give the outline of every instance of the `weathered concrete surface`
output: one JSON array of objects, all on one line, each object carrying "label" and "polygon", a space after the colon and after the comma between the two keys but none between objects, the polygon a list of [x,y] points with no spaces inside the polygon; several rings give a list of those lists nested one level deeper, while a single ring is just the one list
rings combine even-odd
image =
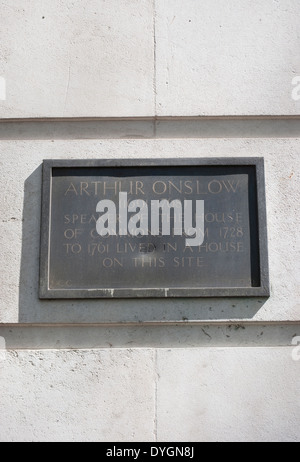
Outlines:
[{"label": "weathered concrete surface", "polygon": [[158,397],[157,404],[158,412],[157,419],[158,423],[157,434],[159,441],[263,441],[287,441],[298,442],[300,438],[300,403],[299,382],[300,362],[293,361],[291,348],[233,348],[193,350],[158,350]]},{"label": "weathered concrete surface", "polygon": [[211,347],[275,347],[296,345],[300,337],[300,322],[278,323],[259,323],[250,321],[241,323],[209,323],[184,321],[176,322],[161,321],[163,322],[123,323],[106,323],[93,325],[77,324],[58,325],[54,324],[20,324],[16,323],[5,325],[0,324],[0,356],[1,354],[1,338],[5,348],[12,350],[78,349],[125,348],[188,348]]},{"label": "weathered concrete surface", "polygon": [[157,108],[157,115],[183,116],[188,115],[226,115],[299,114],[299,102],[292,99],[292,81],[295,76],[300,75],[299,51],[300,43],[299,29],[300,13],[298,0],[205,0],[200,2],[196,0],[158,0],[156,4]]},{"label": "weathered concrete surface", "polygon": [[154,77],[153,0],[90,0],[86,2],[67,0],[42,0],[35,2],[28,0],[13,0],[0,2],[1,12],[0,25],[0,75],[6,79],[6,101],[0,101],[0,117],[11,118],[39,117],[145,116],[154,114],[154,98],[153,85]]},{"label": "weathered concrete surface", "polygon": [[144,440],[153,441],[155,437],[155,392],[154,353],[149,350],[135,350],[57,351],[29,351],[7,352],[5,358],[0,361],[0,384],[1,388],[0,409],[0,441],[140,441]]},{"label": "weathered concrete surface", "polygon": [[292,99],[292,79],[300,75],[299,56],[300,39],[298,33],[300,14],[298,0],[171,0],[92,0],[84,3],[71,0],[42,0],[34,3],[30,0],[2,0],[0,24],[0,76],[6,79],[6,101],[0,101],[0,117],[11,118],[40,117],[112,117],[159,115],[177,116],[184,115],[299,115],[299,102]]},{"label": "weathered concrete surface", "polygon": [[292,360],[292,348],[216,348],[140,350],[96,350],[10,351],[0,357],[0,441],[197,441],[299,441],[300,417],[299,374],[300,361]]}]

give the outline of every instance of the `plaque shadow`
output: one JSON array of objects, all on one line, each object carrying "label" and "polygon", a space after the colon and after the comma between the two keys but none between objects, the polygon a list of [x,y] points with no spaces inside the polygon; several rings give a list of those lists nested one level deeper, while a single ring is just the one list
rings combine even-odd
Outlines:
[{"label": "plaque shadow", "polygon": [[236,298],[211,298],[145,299],[126,299],[40,300],[38,295],[39,291],[40,228],[41,224],[41,205],[42,167],[41,165],[25,180],[24,187],[23,220],[22,225],[22,248],[19,287],[19,323],[26,323],[72,324],[127,323],[160,322],[203,321],[222,321],[251,320],[263,306],[267,299],[254,297]]}]

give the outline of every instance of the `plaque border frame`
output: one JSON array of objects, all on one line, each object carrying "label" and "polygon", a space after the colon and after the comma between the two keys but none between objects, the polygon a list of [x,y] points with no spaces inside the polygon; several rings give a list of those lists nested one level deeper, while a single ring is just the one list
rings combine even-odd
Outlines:
[{"label": "plaque border frame", "polygon": [[[60,160],[52,159],[43,161],[42,197],[41,216],[40,261],[39,294],[39,299],[87,299],[158,298],[193,298],[222,297],[270,297],[268,254],[267,218],[266,209],[265,172],[263,157],[221,157],[213,158],[128,159]],[[219,288],[192,287],[180,288],[142,288],[72,289],[49,289],[49,274],[50,225],[51,221],[52,169],[57,167],[61,168],[86,167],[154,167],[157,166],[175,167],[186,166],[204,167],[209,166],[251,166],[256,168],[256,179],[258,226],[259,260],[260,286]]]}]

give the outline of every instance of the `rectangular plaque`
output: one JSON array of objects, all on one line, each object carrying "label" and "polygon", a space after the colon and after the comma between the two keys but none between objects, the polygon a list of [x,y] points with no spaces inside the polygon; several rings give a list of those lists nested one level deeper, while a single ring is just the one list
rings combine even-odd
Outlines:
[{"label": "rectangular plaque", "polygon": [[[264,169],[263,158],[203,158],[199,159],[129,160],[46,160],[43,164],[43,184],[40,281],[40,298],[100,298],[256,296],[269,296]],[[197,207],[199,203],[204,205],[202,240],[193,237],[192,230],[197,228]],[[161,205],[163,200],[170,208],[159,208],[159,229],[153,225],[155,205]],[[110,226],[110,235],[101,235],[103,226]],[[144,224],[144,231],[138,234],[136,230]],[[188,221],[188,210],[192,210],[191,221]],[[176,213],[172,206],[176,203],[179,208]]]}]

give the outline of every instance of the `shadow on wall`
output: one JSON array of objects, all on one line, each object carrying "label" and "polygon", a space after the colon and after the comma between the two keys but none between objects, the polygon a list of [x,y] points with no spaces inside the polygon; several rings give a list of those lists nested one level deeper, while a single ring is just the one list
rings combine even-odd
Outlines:
[{"label": "shadow on wall", "polygon": [[39,260],[42,166],[40,166],[26,179],[24,187],[23,222],[22,239],[22,249],[19,290],[19,322],[24,323],[92,323],[113,322],[180,321],[195,320],[202,321],[217,320],[221,321],[230,320],[251,320],[262,307],[266,299],[253,298],[171,299],[88,300],[39,300],[38,296],[39,282]]}]

